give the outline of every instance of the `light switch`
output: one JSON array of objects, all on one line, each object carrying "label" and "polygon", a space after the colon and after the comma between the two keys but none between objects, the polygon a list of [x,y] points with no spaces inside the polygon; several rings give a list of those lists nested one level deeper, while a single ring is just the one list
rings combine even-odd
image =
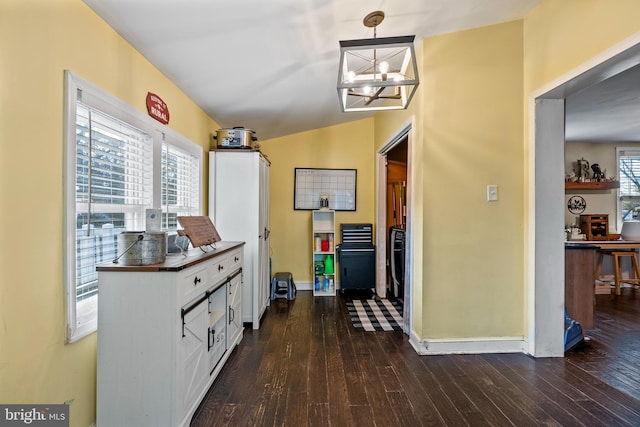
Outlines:
[{"label": "light switch", "polygon": [[487,188],[487,201],[497,201],[498,199],[498,186],[496,185],[488,185]]}]

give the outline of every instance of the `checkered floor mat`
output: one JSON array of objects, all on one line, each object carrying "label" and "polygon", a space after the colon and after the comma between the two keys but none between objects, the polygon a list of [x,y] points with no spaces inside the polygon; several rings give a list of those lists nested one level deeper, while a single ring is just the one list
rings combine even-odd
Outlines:
[{"label": "checkered floor mat", "polygon": [[386,299],[377,300],[371,299],[366,300],[355,300],[346,302],[351,320],[356,330],[361,331],[383,331],[402,330],[403,321],[402,306],[399,302],[392,302]]}]

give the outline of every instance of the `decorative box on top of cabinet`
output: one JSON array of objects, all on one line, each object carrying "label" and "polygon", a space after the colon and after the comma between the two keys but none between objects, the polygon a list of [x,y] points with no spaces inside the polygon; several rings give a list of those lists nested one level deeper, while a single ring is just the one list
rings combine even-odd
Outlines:
[{"label": "decorative box on top of cabinet", "polygon": [[179,254],[167,256],[166,263],[147,266],[123,266],[112,264],[98,266],[99,284],[97,378],[97,426],[187,426],[198,406],[233,350],[242,338],[242,312],[243,242],[222,241],[205,254],[199,249],[191,249],[186,257]]}]

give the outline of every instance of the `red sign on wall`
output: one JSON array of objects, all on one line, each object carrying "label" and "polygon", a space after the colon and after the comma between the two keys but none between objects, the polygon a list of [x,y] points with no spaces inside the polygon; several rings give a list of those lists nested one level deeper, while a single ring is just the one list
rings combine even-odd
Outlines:
[{"label": "red sign on wall", "polygon": [[146,99],[147,110],[149,115],[164,124],[169,124],[169,111],[167,106],[165,102],[158,96],[150,92],[148,92]]}]

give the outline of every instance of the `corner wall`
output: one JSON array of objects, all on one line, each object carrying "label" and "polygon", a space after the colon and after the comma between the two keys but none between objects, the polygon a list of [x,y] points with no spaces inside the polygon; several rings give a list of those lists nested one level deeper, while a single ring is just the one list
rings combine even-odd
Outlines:
[{"label": "corner wall", "polygon": [[272,163],[270,179],[270,210],[272,272],[291,272],[296,283],[312,284],[312,272],[311,211],[294,209],[293,205],[295,168],[312,168],[357,169],[356,211],[336,211],[336,243],[340,242],[340,223],[375,223],[374,215],[375,159],[373,147],[374,135],[373,118],[272,139],[261,141],[261,150]]}]

